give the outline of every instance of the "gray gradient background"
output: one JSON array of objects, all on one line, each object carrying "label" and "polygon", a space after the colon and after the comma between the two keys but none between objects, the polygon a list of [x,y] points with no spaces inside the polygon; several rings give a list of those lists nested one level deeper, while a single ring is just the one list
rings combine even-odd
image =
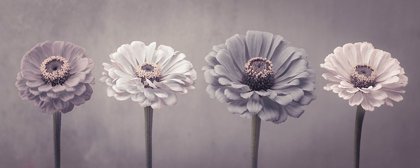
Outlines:
[{"label": "gray gradient background", "polygon": [[205,91],[206,84],[201,69],[206,63],[204,58],[214,45],[222,43],[236,33],[245,34],[247,30],[260,30],[280,34],[297,46],[305,49],[317,72],[317,99],[308,106],[306,112],[298,119],[290,118],[284,123],[277,125],[267,122],[262,123],[259,164],[261,168],[352,168],[354,118],[356,107],[351,107],[335,94],[321,89],[327,83],[321,76],[323,70],[318,66],[334,48],[349,42],[369,41],[376,47],[389,52],[402,63],[409,80],[404,99],[393,107],[383,106],[366,114],[362,137],[361,164],[362,168],[414,168],[420,166],[420,123],[418,78],[420,37],[420,1],[401,1],[389,0],[367,1],[302,0],[288,1],[233,1],[229,0],[209,1],[87,1],[71,1],[61,2],[52,0],[2,1],[0,3],[0,49],[1,53],[0,70],[0,106],[0,168],[50,168],[53,164],[52,116],[43,113],[28,101],[21,101],[14,85],[22,56],[37,43],[49,40],[66,40],[85,47],[88,55],[95,61],[94,73],[96,77],[92,99],[85,104],[64,115],[62,122],[62,167],[81,168],[118,167],[122,168],[143,167],[145,163],[143,110],[138,104],[131,101],[120,101],[106,96],[106,85],[98,81],[102,71],[102,62],[109,62],[109,55],[121,45],[136,40],[168,45],[186,54],[198,73],[195,90],[180,96],[176,106],[155,111],[153,133],[155,167],[170,168],[183,168],[250,167],[250,139],[251,121],[229,113],[226,105],[209,98]]}]

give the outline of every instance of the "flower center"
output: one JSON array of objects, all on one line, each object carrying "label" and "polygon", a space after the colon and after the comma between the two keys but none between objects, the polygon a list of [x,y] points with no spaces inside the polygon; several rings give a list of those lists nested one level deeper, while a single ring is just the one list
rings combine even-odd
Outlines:
[{"label": "flower center", "polygon": [[264,58],[260,57],[255,57],[251,59],[244,65],[245,67],[245,74],[243,78],[242,82],[250,87],[252,90],[257,91],[262,90],[266,90],[270,88],[274,85],[274,79],[273,72],[272,68],[273,66],[272,62]]},{"label": "flower center", "polygon": [[60,56],[50,56],[41,63],[40,70],[42,74],[42,80],[47,83],[50,83],[52,86],[61,85],[68,79],[70,75],[69,74],[70,67],[67,60],[64,58]]},{"label": "flower center", "polygon": [[136,76],[142,79],[142,83],[143,82],[146,80],[144,79],[148,79],[153,82],[154,81],[160,81],[161,75],[161,70],[159,66],[157,64],[153,63],[143,62],[145,63],[142,63],[135,68]]},{"label": "flower center", "polygon": [[355,86],[353,87],[363,88],[367,88],[371,86],[375,86],[376,73],[374,69],[368,65],[358,65],[354,67],[353,71],[350,76],[351,83]]}]

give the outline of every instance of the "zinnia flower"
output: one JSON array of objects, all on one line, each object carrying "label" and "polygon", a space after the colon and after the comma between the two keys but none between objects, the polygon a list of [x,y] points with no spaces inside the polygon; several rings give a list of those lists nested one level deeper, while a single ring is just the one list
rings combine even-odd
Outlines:
[{"label": "zinnia flower", "polygon": [[256,115],[264,121],[271,121],[274,123],[279,123],[283,122],[287,119],[287,115],[298,118],[304,111],[304,105],[307,105],[316,98],[314,93],[315,87],[315,73],[307,59],[307,55],[304,50],[294,47],[281,36],[265,32],[253,31],[248,31],[245,36],[237,34],[227,39],[225,44],[213,46],[213,50],[205,58],[210,65],[203,67],[206,82],[209,84],[206,90],[210,97],[214,98],[223,103],[228,103],[228,110],[235,114],[239,114],[243,117],[249,118]]},{"label": "zinnia flower", "polygon": [[74,105],[80,105],[89,100],[93,92],[90,84],[94,84],[94,77],[91,73],[91,71],[94,66],[93,60],[85,56],[85,49],[70,42],[59,41],[51,42],[48,41],[43,43],[38,44],[26,53],[21,61],[21,70],[17,75],[17,82],[15,84],[19,91],[19,96],[24,100],[32,100],[36,106],[40,107],[45,112],[50,114],[57,110],[58,110],[64,113],[71,111],[74,107]]},{"label": "zinnia flower", "polygon": [[99,80],[108,84],[107,93],[109,97],[114,97],[118,100],[125,100],[131,98],[132,101],[136,101],[143,107],[151,106],[154,109],[159,109],[164,105],[171,106],[177,103],[177,97],[175,93],[187,93],[187,89],[193,89],[194,81],[196,78],[196,72],[190,62],[184,59],[186,56],[170,47],[161,44],[156,50],[156,43],[152,43],[147,46],[142,41],[135,41],[130,44],[125,44],[118,48],[117,52],[110,54],[111,63],[103,63],[104,68],[103,77]]},{"label": "zinnia flower", "polygon": [[394,58],[392,58],[390,53],[374,48],[372,44],[366,42],[360,43],[361,42],[353,44],[349,43],[344,45],[345,46],[335,48],[333,53],[332,53],[325,58],[325,63],[320,66],[329,71],[321,76],[330,82],[323,88],[328,91],[331,90],[345,100],[349,100],[349,106],[361,105],[366,110],[373,111],[375,107],[379,107],[385,103],[390,106],[394,106],[391,100],[398,102],[404,99],[401,94],[406,92],[401,88],[407,85],[408,79],[398,60]]}]

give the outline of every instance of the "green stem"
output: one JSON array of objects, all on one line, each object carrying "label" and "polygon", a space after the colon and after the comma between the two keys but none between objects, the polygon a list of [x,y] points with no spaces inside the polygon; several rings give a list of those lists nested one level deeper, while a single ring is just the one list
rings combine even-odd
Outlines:
[{"label": "green stem", "polygon": [[54,136],[53,134],[54,140],[54,162],[55,168],[60,168],[60,141],[61,123],[61,113],[59,110],[55,110],[53,113],[53,126]]},{"label": "green stem", "polygon": [[360,146],[361,138],[362,128],[365,112],[365,111],[361,105],[360,104],[357,108],[356,118],[355,123],[355,127],[354,144],[354,168],[359,168],[360,156]]},{"label": "green stem", "polygon": [[258,152],[259,144],[260,130],[261,120],[256,114],[252,119],[252,168],[257,168],[258,166]]},{"label": "green stem", "polygon": [[146,149],[146,156],[147,168],[152,168],[152,132],[153,114],[153,109],[149,106],[148,106],[144,108],[145,118],[145,125]]}]

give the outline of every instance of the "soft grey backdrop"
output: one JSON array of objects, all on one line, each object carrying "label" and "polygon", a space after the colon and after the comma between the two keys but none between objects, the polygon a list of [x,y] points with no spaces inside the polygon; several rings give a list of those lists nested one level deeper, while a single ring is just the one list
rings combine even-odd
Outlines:
[{"label": "soft grey backdrop", "polygon": [[84,47],[95,63],[94,73],[97,79],[92,99],[85,104],[64,115],[62,121],[62,167],[81,168],[117,167],[121,168],[144,167],[145,162],[143,110],[138,104],[131,101],[119,101],[106,96],[106,85],[98,81],[103,70],[102,62],[109,62],[109,54],[115,51],[122,44],[138,40],[148,43],[155,41],[159,44],[168,45],[186,54],[198,73],[195,90],[180,96],[176,106],[155,111],[153,133],[154,149],[154,166],[161,168],[209,168],[250,167],[250,139],[251,121],[229,113],[226,105],[209,98],[205,91],[206,84],[201,69],[206,63],[204,58],[214,45],[222,43],[236,33],[245,34],[247,30],[259,30],[281,35],[297,46],[305,49],[317,72],[317,99],[308,106],[306,112],[298,119],[290,118],[284,123],[277,125],[267,122],[262,123],[259,164],[261,168],[351,168],[353,161],[353,133],[356,107],[351,107],[334,93],[321,89],[327,82],[320,76],[324,72],[319,66],[327,55],[336,47],[349,42],[369,41],[376,47],[389,52],[402,63],[409,80],[404,99],[393,107],[383,106],[366,114],[362,137],[361,164],[362,168],[417,168],[420,164],[420,114],[419,91],[420,81],[418,77],[420,37],[420,1],[412,0],[401,1],[389,0],[365,1],[335,0],[253,1],[226,0],[210,1],[119,1],[115,0],[91,1],[78,0],[66,1],[44,0],[1,0],[0,5],[0,78],[0,111],[0,168],[51,168],[53,163],[52,116],[43,113],[28,101],[21,101],[14,85],[22,56],[37,43],[49,40],[67,40]]}]

